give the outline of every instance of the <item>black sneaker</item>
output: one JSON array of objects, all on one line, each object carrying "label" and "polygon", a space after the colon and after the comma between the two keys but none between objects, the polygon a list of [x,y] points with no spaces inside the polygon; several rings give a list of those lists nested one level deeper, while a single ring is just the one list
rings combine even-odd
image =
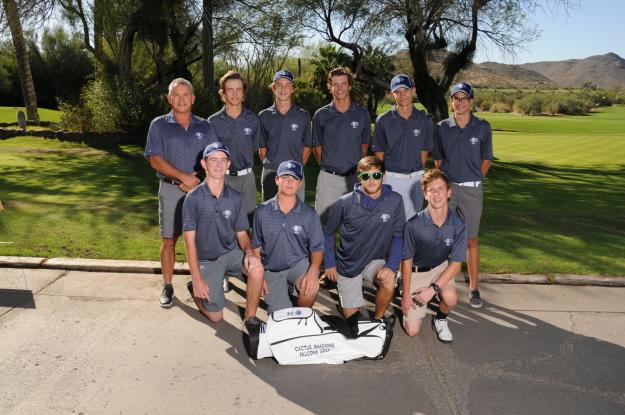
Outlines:
[{"label": "black sneaker", "polygon": [[244,341],[244,345],[249,355],[253,359],[258,359],[258,353],[259,337],[261,330],[262,322],[256,316],[244,321],[244,329],[243,333]]},{"label": "black sneaker", "polygon": [[160,299],[160,306],[164,308],[168,308],[172,306],[173,302],[174,289],[172,285],[170,284],[165,284],[163,287],[162,293]]},{"label": "black sneaker", "polygon": [[479,290],[475,289],[476,290],[469,290],[469,305],[473,308],[481,308],[483,305],[482,299],[481,299]]}]

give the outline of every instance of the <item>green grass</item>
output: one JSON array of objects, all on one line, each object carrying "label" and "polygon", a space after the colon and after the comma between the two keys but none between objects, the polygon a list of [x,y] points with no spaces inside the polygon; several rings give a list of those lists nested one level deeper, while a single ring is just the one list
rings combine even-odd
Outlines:
[{"label": "green grass", "polygon": [[[560,273],[625,275],[625,108],[607,108],[587,116],[571,117],[525,117],[509,114],[477,113],[492,123],[494,131],[495,162],[485,186],[485,200],[481,239],[483,272]],[[157,181],[152,170],[142,156],[142,148],[138,146],[93,147],[84,144],[32,137],[17,137],[0,141],[0,198],[5,208],[0,214],[0,255],[137,259],[157,260],[159,251]],[[314,201],[317,166],[306,167],[308,202]],[[178,251],[182,260],[183,248],[179,243]]]},{"label": "green grass", "polygon": [[[0,107],[0,123],[13,123],[17,122],[17,112],[21,110],[22,111],[26,112],[25,108],[21,107]],[[43,108],[39,108],[38,111],[40,117],[40,121],[45,121],[57,123],[60,122],[60,112],[55,110],[51,110]]]}]

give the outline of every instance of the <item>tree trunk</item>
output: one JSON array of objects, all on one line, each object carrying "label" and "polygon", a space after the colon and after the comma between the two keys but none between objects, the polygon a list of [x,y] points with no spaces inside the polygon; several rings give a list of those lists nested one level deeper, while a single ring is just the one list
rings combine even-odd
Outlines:
[{"label": "tree trunk", "polygon": [[202,59],[203,81],[204,88],[208,94],[210,109],[212,112],[216,107],[216,97],[217,93],[214,72],[214,49],[213,45],[214,41],[213,26],[213,18],[214,0],[203,0],[202,29]]},{"label": "tree trunk", "polygon": [[39,123],[39,117],[37,107],[37,99],[29,63],[27,50],[24,38],[16,1],[14,0],[3,0],[4,9],[7,19],[8,25],[10,29],[15,50],[22,92],[25,104],[28,120],[35,123]]}]

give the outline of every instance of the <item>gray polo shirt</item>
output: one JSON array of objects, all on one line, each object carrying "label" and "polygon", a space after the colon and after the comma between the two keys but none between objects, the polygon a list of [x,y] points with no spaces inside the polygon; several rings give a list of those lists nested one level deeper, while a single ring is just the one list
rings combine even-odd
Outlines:
[{"label": "gray polo shirt", "polygon": [[183,206],[183,231],[196,231],[195,238],[198,260],[215,260],[220,256],[234,249],[237,245],[236,232],[249,230],[249,224],[240,193],[226,185],[219,197],[213,196],[205,181],[193,189],[186,195]]},{"label": "gray polo shirt", "polygon": [[434,160],[442,160],[441,168],[452,182],[458,183],[463,182],[484,180],[480,169],[482,160],[493,160],[492,133],[490,124],[486,121],[472,115],[468,124],[463,129],[457,126],[454,115],[438,123],[435,139],[433,154]]},{"label": "gray polo shirt", "polygon": [[421,151],[431,152],[433,148],[433,134],[434,128],[431,119],[421,111],[413,107],[412,115],[407,120],[400,116],[395,107],[382,114],[376,120],[372,147],[372,151],[385,153],[384,158],[385,170],[400,173],[411,173],[423,169],[421,161]]},{"label": "gray polo shirt", "polygon": [[428,208],[426,208],[406,222],[404,230],[403,259],[413,258],[413,265],[427,267],[437,266],[448,259],[452,262],[464,262],[466,258],[466,252],[467,236],[465,222],[450,209],[444,224],[440,228],[432,222]]},{"label": "gray polo shirt", "polygon": [[258,150],[260,130],[260,122],[258,116],[248,109],[244,107],[240,115],[235,119],[229,116],[224,107],[219,111],[208,118],[217,134],[218,139],[221,143],[225,144],[230,153],[231,164],[229,170],[232,171],[237,171],[253,167],[254,161],[254,152]]},{"label": "gray polo shirt", "polygon": [[305,110],[300,108],[293,103],[291,107],[284,115],[277,110],[274,102],[272,106],[264,110],[259,113],[261,130],[259,147],[268,149],[263,162],[263,166],[271,169],[277,170],[281,162],[289,160],[294,160],[302,163],[303,151],[304,147],[312,147],[311,121],[310,114]]},{"label": "gray polo shirt", "polygon": [[[340,243],[336,251],[336,265],[338,273],[350,279],[359,275],[367,264],[374,259],[386,259],[391,247],[391,242],[394,237],[401,237],[405,221],[405,212],[401,195],[393,191],[389,185],[383,185],[382,193],[378,199],[371,199],[359,189],[361,185],[356,183],[356,190],[341,197],[331,209],[324,227],[324,234],[331,237],[339,229]],[[325,261],[332,254],[327,247],[324,262],[331,262],[325,266],[332,265],[332,259]],[[398,254],[403,251],[399,246]],[[398,265],[399,255],[396,263],[393,267]]]},{"label": "gray polo shirt", "polygon": [[298,199],[293,209],[286,214],[281,211],[278,204],[277,196],[256,207],[254,215],[252,245],[255,248],[261,247],[262,258],[265,269],[272,271],[282,271],[290,268],[302,259],[309,257],[311,253],[322,251],[324,247],[323,234],[319,217],[313,209]]},{"label": "gray polo shirt", "polygon": [[322,146],[322,153],[321,168],[330,171],[343,173],[355,170],[357,163],[362,157],[362,144],[370,144],[371,138],[371,128],[369,114],[366,110],[352,101],[348,110],[344,113],[337,111],[332,102],[317,110],[313,117],[313,146]]},{"label": "gray polo shirt", "polygon": [[[191,122],[187,130],[175,121],[174,114],[170,113],[155,118],[150,124],[144,153],[144,157],[157,156],[162,157],[176,168],[186,173],[197,172],[203,172],[200,162],[205,147],[212,142],[217,141],[217,136],[211,124],[207,121],[194,115],[191,116]],[[161,178],[166,177],[157,171],[157,177]]]}]

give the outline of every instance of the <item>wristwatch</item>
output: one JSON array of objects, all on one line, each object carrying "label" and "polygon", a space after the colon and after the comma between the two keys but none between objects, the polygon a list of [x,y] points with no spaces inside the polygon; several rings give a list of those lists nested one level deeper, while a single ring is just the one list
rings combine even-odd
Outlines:
[{"label": "wristwatch", "polygon": [[439,286],[435,283],[433,283],[429,286],[433,288],[437,295],[438,294],[439,294],[441,290]]}]

